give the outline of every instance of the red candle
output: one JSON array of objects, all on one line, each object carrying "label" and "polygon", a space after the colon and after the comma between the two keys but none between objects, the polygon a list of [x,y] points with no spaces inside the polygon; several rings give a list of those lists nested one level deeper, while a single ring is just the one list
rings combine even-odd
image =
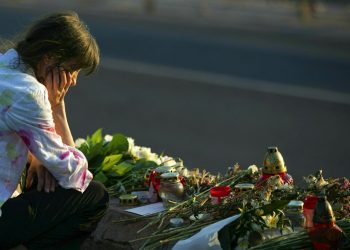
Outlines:
[{"label": "red candle", "polygon": [[306,196],[305,200],[304,201],[303,214],[304,212],[305,222],[304,227],[307,228],[312,228],[313,226],[313,222],[314,210],[316,206],[318,199],[316,196]]},{"label": "red candle", "polygon": [[220,186],[216,187],[213,187],[210,191],[211,198],[212,204],[221,204],[223,198],[224,198],[230,195],[231,191],[231,190],[230,186]]},{"label": "red candle", "polygon": [[317,250],[346,249],[341,246],[346,242],[346,238],[343,232],[335,223],[335,219],[332,208],[330,204],[325,196],[322,196],[318,198],[317,204],[314,210],[313,223],[314,224],[313,228],[308,229],[310,239],[312,243],[315,250]]}]

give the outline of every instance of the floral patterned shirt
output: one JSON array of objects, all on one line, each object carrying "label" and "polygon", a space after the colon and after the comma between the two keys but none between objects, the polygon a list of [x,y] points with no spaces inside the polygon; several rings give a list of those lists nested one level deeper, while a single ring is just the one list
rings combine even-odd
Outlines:
[{"label": "floral patterned shirt", "polygon": [[4,54],[0,54],[0,163],[0,207],[9,199],[16,188],[27,162],[28,150],[47,167],[48,171],[55,177],[61,187],[69,189],[71,188],[82,192],[86,189],[92,179],[92,175],[88,170],[88,166],[86,158],[80,151],[73,147],[68,146],[63,143],[61,137],[56,133],[50,103],[48,99],[48,93],[45,87],[29,74],[25,73],[25,69],[21,63],[18,54],[15,49],[10,49]]}]

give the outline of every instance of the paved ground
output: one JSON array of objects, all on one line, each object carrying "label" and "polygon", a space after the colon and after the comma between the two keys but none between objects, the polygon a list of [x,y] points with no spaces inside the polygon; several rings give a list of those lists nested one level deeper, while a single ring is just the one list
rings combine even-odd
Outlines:
[{"label": "paved ground", "polygon": [[[256,23],[241,19],[226,26],[224,22],[210,22],[210,18],[198,20],[184,15],[177,19],[157,15],[151,16],[121,10],[114,15],[109,12],[90,12],[97,2],[91,1],[90,11],[82,11],[82,15],[101,45],[102,56],[102,66],[98,74],[88,78],[79,78],[79,86],[72,90],[67,99],[68,113],[72,130],[76,137],[83,136],[102,126],[108,133],[121,132],[136,139],[137,144],[152,147],[153,151],[181,157],[189,167],[200,167],[215,172],[224,170],[238,161],[245,167],[251,164],[261,164],[267,146],[277,145],[283,153],[290,173],[299,181],[301,176],[323,168],[326,176],[350,176],[348,165],[350,114],[349,81],[350,54],[346,24],[342,18],[334,24],[301,26],[290,21],[283,31],[283,25],[274,22],[257,27]],[[34,0],[25,9],[7,6],[0,9],[0,22],[9,24],[0,27],[0,34],[12,34],[34,17],[54,9],[43,4],[42,9],[33,9]]]}]

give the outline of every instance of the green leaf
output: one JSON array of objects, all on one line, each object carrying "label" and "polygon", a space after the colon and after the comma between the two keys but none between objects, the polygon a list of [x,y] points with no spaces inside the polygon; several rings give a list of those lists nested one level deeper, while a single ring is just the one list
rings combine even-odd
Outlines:
[{"label": "green leaf", "polygon": [[118,154],[125,153],[128,151],[129,145],[127,138],[122,134],[114,134],[113,137],[112,141],[106,145],[105,150],[105,154],[109,155],[110,154]]},{"label": "green leaf", "polygon": [[158,167],[158,164],[153,161],[148,161],[144,159],[141,159],[137,161],[135,165],[135,170],[146,169],[154,169]]},{"label": "green leaf", "polygon": [[85,141],[83,144],[82,143],[78,149],[86,156],[89,154],[89,147],[87,143]]},{"label": "green leaf", "polygon": [[287,206],[287,204],[291,201],[288,199],[284,200],[277,200],[272,202],[272,203],[262,206],[261,208],[264,212],[264,215],[269,215],[273,214],[274,211],[277,212],[277,210],[282,209]]},{"label": "green leaf", "polygon": [[103,138],[102,137],[102,128],[99,128],[99,129],[95,131],[91,137],[90,142],[92,145],[97,144],[101,142],[102,142]]},{"label": "green leaf", "polygon": [[94,174],[102,170],[102,163],[105,158],[105,156],[100,154],[97,155],[88,161],[89,170],[91,170]]},{"label": "green leaf", "polygon": [[94,176],[94,180],[101,182],[102,184],[106,183],[108,179],[106,175],[104,173],[100,172],[98,174]]},{"label": "green leaf", "polygon": [[102,165],[100,166],[102,166],[102,170],[105,171],[106,171],[110,170],[113,165],[115,165],[122,159],[123,155],[124,154],[118,154],[116,155],[110,155],[106,157],[105,158],[103,161]]},{"label": "green leaf", "polygon": [[110,170],[112,172],[113,172],[119,176],[123,176],[124,175],[133,169],[135,165],[128,161],[125,161],[121,163],[112,167]]},{"label": "green leaf", "polygon": [[90,145],[88,153],[86,156],[88,160],[88,161],[92,160],[92,159],[100,154],[103,154],[103,144],[104,143],[100,142],[99,143],[91,145]]}]

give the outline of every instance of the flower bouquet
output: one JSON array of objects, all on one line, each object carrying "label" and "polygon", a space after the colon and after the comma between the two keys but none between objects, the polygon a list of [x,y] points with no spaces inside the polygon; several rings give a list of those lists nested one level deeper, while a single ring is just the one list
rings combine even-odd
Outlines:
[{"label": "flower bouquet", "polygon": [[144,190],[148,188],[144,185],[145,179],[145,174],[149,171],[161,166],[167,165],[176,166],[181,166],[181,161],[176,161],[171,157],[152,153],[150,148],[146,147],[136,146],[133,139],[124,135],[119,133],[111,135],[107,135],[103,136],[102,129],[99,129],[85,139],[79,138],[75,141],[76,147],[84,153],[88,161],[89,169],[94,174],[94,180],[101,182],[105,185],[112,196],[118,195],[136,190]]}]

